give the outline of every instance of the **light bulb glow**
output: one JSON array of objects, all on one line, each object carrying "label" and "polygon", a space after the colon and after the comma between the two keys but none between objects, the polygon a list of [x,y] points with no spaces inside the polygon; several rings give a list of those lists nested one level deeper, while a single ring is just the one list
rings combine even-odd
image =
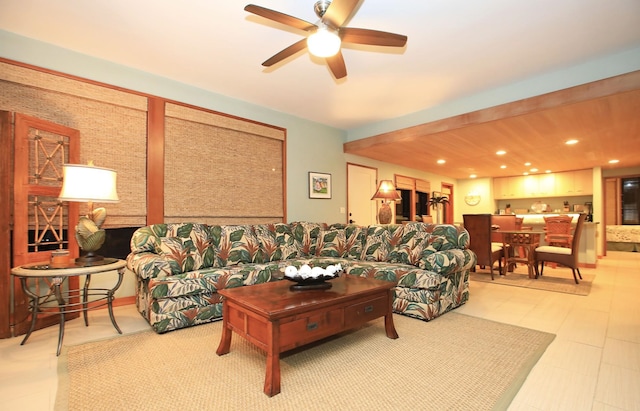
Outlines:
[{"label": "light bulb glow", "polygon": [[335,31],[330,30],[325,27],[321,27],[307,38],[307,45],[310,53],[318,57],[322,57],[324,58],[334,56],[340,50],[341,40]]}]

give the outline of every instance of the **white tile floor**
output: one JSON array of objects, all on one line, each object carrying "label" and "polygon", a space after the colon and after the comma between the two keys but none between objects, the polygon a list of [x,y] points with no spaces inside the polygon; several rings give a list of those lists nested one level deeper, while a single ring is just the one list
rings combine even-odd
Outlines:
[{"label": "white tile floor", "polygon": [[[580,271],[597,273],[591,292],[587,297],[518,288],[486,283],[472,282],[470,302],[456,310],[461,313],[557,334],[556,338],[536,365],[511,405],[509,410],[592,410],[597,411],[640,410],[640,268],[640,253],[609,252],[607,257],[599,261],[597,269]],[[25,346],[19,346],[22,337],[0,340],[0,410],[53,410],[57,387],[56,358],[57,326],[34,332]],[[64,344],[78,344],[90,340],[113,337],[116,333],[109,320],[106,310],[90,312],[90,326],[85,328],[81,319],[67,322]],[[116,320],[125,334],[149,328],[136,311],[134,305],[115,308]]]}]

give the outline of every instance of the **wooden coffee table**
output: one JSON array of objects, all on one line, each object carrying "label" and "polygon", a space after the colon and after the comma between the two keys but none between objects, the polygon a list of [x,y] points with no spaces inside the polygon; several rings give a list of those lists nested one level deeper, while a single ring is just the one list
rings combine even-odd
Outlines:
[{"label": "wooden coffee table", "polygon": [[284,280],[256,285],[221,290],[217,291],[224,297],[223,308],[223,329],[217,355],[229,354],[232,331],[240,335],[267,353],[266,373],[264,391],[269,397],[280,393],[280,353],[339,333],[359,326],[378,317],[385,316],[385,329],[387,337],[394,339],[399,338],[393,323],[392,311],[393,289],[396,284],[386,281],[344,275],[332,281],[332,288],[328,290],[300,291],[290,291],[291,281]]}]

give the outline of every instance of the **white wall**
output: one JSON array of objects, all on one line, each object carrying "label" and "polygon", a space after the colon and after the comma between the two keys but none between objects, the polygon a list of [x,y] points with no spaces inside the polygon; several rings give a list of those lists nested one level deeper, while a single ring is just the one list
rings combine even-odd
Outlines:
[{"label": "white wall", "polygon": [[[483,214],[487,213],[492,214],[495,212],[495,202],[493,198],[493,178],[478,178],[476,179],[464,179],[458,180],[458,186],[454,198],[455,204],[454,208],[455,214],[454,220],[462,223],[464,214]],[[474,206],[467,205],[464,200],[465,196],[470,193],[474,193],[480,195],[480,203]]]}]

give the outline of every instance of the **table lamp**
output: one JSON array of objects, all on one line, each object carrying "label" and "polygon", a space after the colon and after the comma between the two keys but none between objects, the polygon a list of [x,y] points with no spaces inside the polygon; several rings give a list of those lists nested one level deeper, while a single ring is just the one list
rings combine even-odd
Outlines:
[{"label": "table lamp", "polygon": [[391,223],[392,213],[389,203],[392,201],[400,200],[401,198],[395,187],[395,186],[391,180],[381,180],[379,184],[376,192],[370,200],[382,199],[382,204],[378,213],[378,220],[379,224],[387,224]]},{"label": "table lamp", "polygon": [[114,203],[119,201],[116,189],[117,174],[114,170],[94,166],[90,160],[89,165],[63,164],[63,183],[61,192],[58,198],[61,201],[88,202],[88,215],[80,217],[75,234],[78,243],[84,254],[75,261],[85,266],[102,264],[105,258],[94,253],[103,245],[106,235],[105,230],[101,228],[106,218],[106,208],[93,208],[93,202]]}]

